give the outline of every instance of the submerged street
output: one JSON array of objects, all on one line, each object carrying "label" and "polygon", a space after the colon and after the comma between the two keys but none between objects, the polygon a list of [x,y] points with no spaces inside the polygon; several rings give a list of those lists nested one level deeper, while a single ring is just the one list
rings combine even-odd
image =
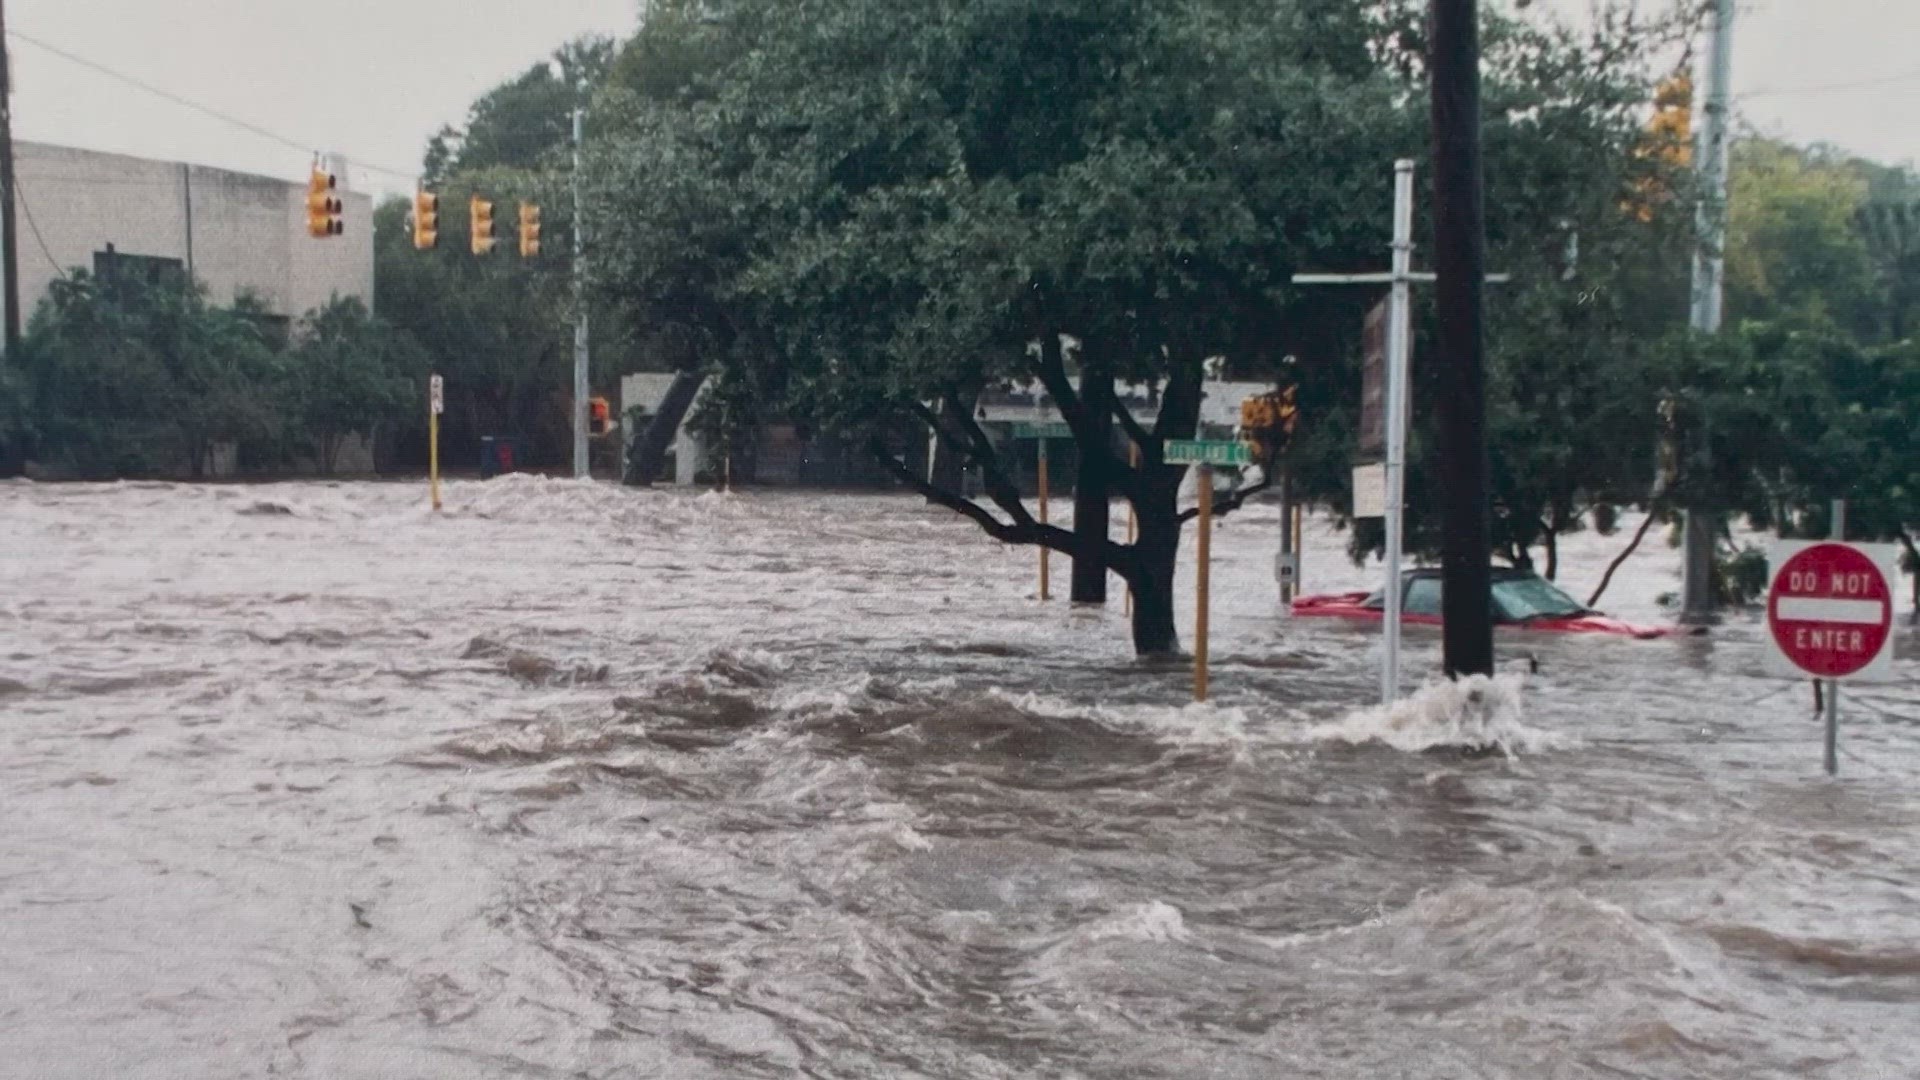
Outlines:
[{"label": "submerged street", "polygon": [[[45,1077],[750,1077],[889,1078],[1895,1077],[1910,1075],[1920,980],[1920,668],[1902,600],[1894,684],[1843,691],[1840,778],[1825,778],[1809,686],[1766,676],[1759,623],[1741,614],[1703,640],[1500,632],[1501,681],[1477,703],[1440,688],[1385,716],[1375,708],[1379,628],[1276,615],[1277,511],[1259,506],[1226,518],[1214,538],[1213,702],[1191,705],[1189,669],[1133,660],[1118,582],[1104,612],[1035,600],[1035,551],[1000,547],[959,517],[904,496],[649,491],[516,476],[449,485],[438,517],[417,483],[0,485],[0,1074]],[[1634,622],[1668,622],[1656,599],[1678,589],[1679,556],[1655,533],[1616,577],[1601,607]],[[1305,589],[1373,588],[1327,519],[1306,528]],[[1639,519],[1615,535],[1564,538],[1559,582],[1583,600]],[[1437,674],[1438,631],[1408,628],[1409,687]],[[1192,639],[1191,529],[1178,600],[1183,641]]]}]

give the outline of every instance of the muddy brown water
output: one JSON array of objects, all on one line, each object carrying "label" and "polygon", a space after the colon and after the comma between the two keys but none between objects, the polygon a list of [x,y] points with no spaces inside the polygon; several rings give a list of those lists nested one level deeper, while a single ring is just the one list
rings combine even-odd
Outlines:
[{"label": "muddy brown water", "polygon": [[[1920,669],[1903,630],[1895,684],[1846,690],[1841,779],[1825,779],[1808,687],[1766,678],[1758,628],[1741,616],[1704,641],[1502,635],[1508,670],[1541,664],[1465,705],[1443,690],[1387,716],[1373,710],[1376,630],[1275,616],[1272,509],[1229,517],[1216,540],[1213,703],[1190,705],[1186,669],[1132,660],[1121,614],[1034,601],[1034,552],[998,548],[966,523],[904,497],[649,492],[513,477],[450,485],[438,518],[414,484],[0,486],[0,1075],[44,1077],[1340,1077],[1913,1077],[1920,1039]],[[1655,541],[1625,566],[1603,607],[1648,622],[1677,582],[1675,553]],[[1375,575],[1345,562],[1342,535],[1320,521],[1308,529],[1307,588],[1364,587]],[[1583,593],[1626,538],[1576,535],[1563,544],[1564,582]],[[1434,669],[1437,637],[1409,631],[1410,682]]]}]

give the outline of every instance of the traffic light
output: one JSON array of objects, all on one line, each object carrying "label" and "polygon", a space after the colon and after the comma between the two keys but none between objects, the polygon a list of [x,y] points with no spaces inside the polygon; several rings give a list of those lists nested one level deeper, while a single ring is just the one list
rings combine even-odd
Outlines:
[{"label": "traffic light", "polygon": [[1686,169],[1693,162],[1692,126],[1693,87],[1691,76],[1683,71],[1661,82],[1655,90],[1653,114],[1634,153],[1639,160],[1657,162],[1651,174],[1640,177],[1633,184],[1633,193],[1622,203],[1625,210],[1643,222],[1652,221],[1658,208],[1673,201],[1675,195],[1670,182],[1662,173]]},{"label": "traffic light", "polygon": [[539,207],[533,203],[522,201],[519,205],[519,216],[518,231],[519,253],[522,258],[534,258],[540,254],[540,238],[541,228]]},{"label": "traffic light", "polygon": [[611,429],[611,419],[610,404],[607,398],[596,395],[589,399],[590,430],[594,436],[605,436]]},{"label": "traffic light", "polygon": [[470,198],[470,247],[473,255],[482,256],[491,253],[497,242],[493,203],[476,195]]},{"label": "traffic light", "polygon": [[1691,132],[1693,92],[1691,76],[1683,71],[1660,83],[1656,90],[1654,101],[1654,114],[1648,125],[1648,133],[1656,142],[1656,150],[1675,165],[1684,166],[1690,163],[1692,155],[1692,139]]},{"label": "traffic light", "polygon": [[1242,439],[1250,445],[1257,460],[1266,460],[1287,449],[1298,422],[1297,386],[1291,386],[1242,401],[1240,423]]},{"label": "traffic light", "polygon": [[438,195],[422,190],[417,192],[414,198],[412,221],[413,243],[417,250],[428,250],[437,246],[438,209]]},{"label": "traffic light", "polygon": [[310,172],[309,193],[307,197],[307,218],[309,235],[315,238],[325,238],[342,235],[344,231],[342,202],[335,193],[337,189],[337,177],[316,166]]}]

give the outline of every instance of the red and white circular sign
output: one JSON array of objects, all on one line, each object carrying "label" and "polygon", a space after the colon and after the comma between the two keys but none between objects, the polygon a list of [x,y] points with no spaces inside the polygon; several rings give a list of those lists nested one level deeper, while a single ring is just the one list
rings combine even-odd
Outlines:
[{"label": "red and white circular sign", "polygon": [[1843,543],[1831,542],[1808,545],[1775,566],[1768,595],[1767,616],[1769,630],[1782,655],[1798,669],[1819,678],[1843,678],[1860,672],[1877,660],[1888,643],[1894,614],[1892,590],[1881,566],[1867,554]]}]

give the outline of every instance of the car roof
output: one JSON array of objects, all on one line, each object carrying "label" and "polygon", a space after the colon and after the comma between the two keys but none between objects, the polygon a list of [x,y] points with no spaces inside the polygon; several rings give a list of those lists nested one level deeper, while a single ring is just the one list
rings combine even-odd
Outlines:
[{"label": "car roof", "polygon": [[[1493,582],[1530,579],[1538,576],[1534,571],[1510,567],[1489,567]],[[1403,580],[1439,578],[1442,574],[1442,569],[1438,567],[1421,567],[1403,571]]]}]

